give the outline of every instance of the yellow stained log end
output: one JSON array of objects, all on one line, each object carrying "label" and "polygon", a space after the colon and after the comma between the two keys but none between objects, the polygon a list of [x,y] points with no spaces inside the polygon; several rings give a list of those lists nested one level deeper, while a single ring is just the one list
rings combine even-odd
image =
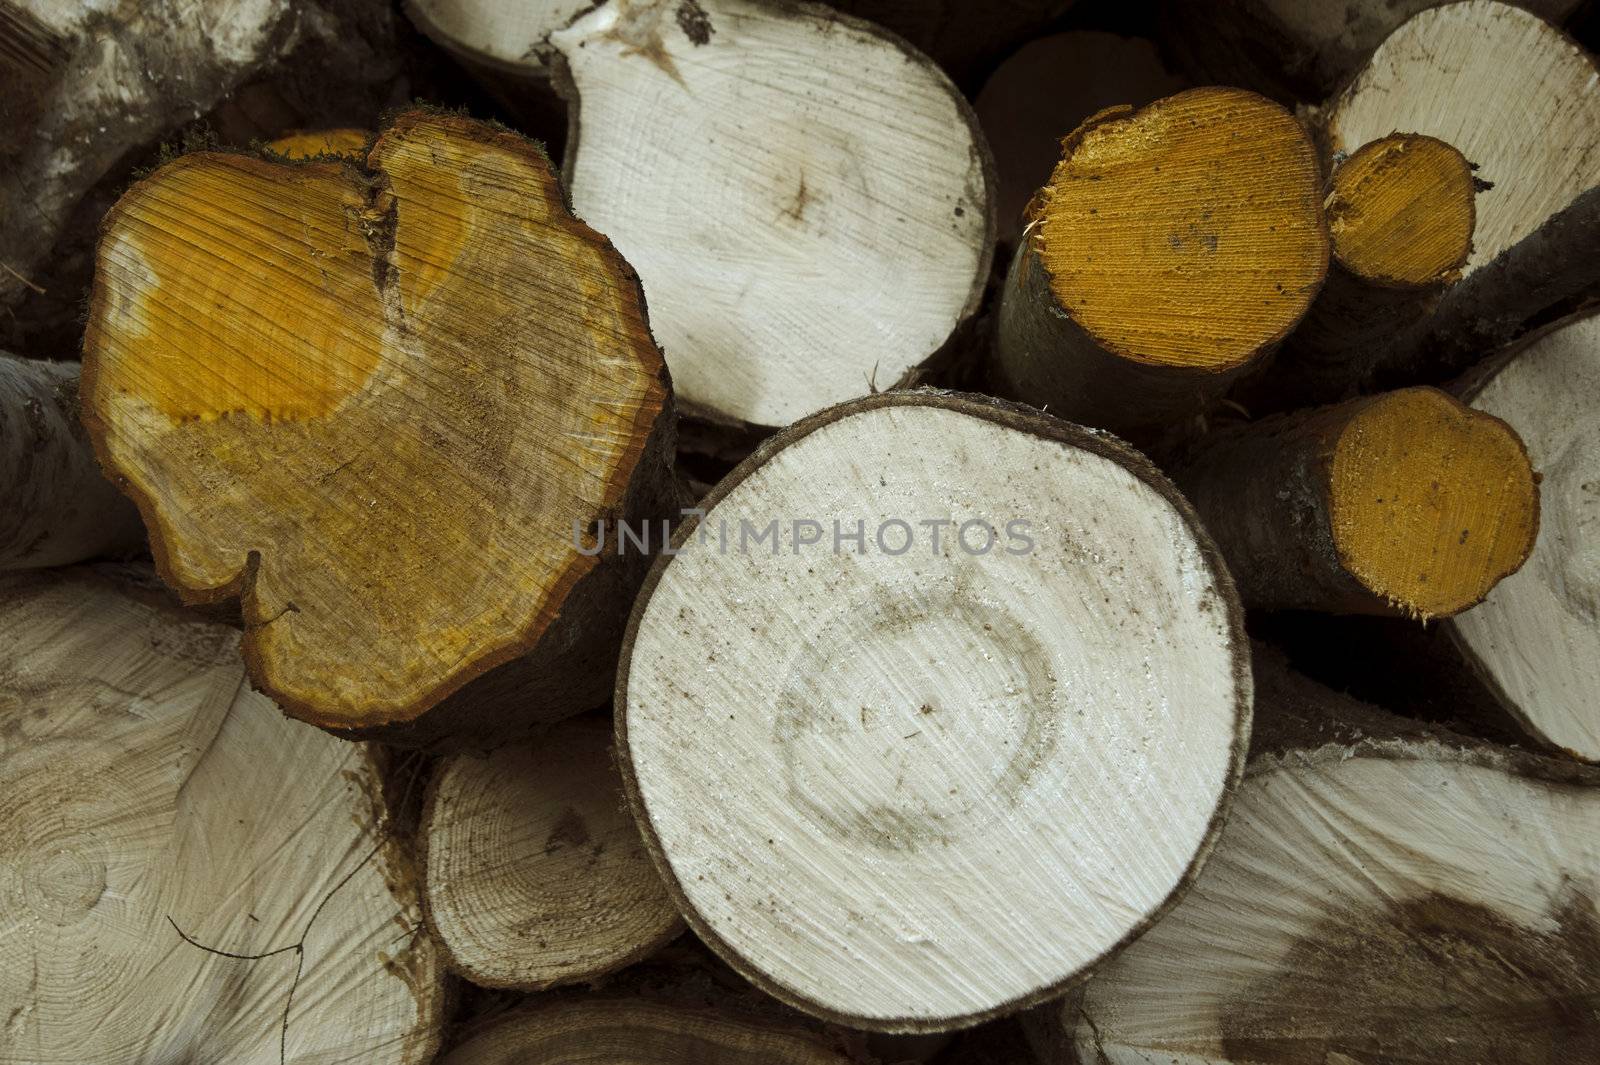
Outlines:
[{"label": "yellow stained log end", "polygon": [[1365,144],[1336,169],[1328,202],[1328,221],[1335,259],[1352,274],[1390,285],[1416,287],[1451,281],[1458,277],[1471,252],[1475,219],[1475,187],[1471,164],[1452,146],[1435,138],[1414,134],[1396,134]]},{"label": "yellow stained log end", "polygon": [[198,153],[175,161],[131,190],[108,217],[100,265],[103,287],[118,294],[99,331],[108,347],[98,361],[102,387],[141,399],[176,423],[242,413],[266,422],[323,417],[368,383],[383,356],[383,321],[373,277],[372,257],[359,220],[367,208],[366,189],[331,163],[291,168],[237,155]]},{"label": "yellow stained log end", "polygon": [[290,159],[308,159],[325,155],[343,156],[358,160],[364,157],[372,136],[367,131],[353,128],[335,128],[335,129],[295,132],[276,139],[266,144],[267,148]]},{"label": "yellow stained log end", "polygon": [[1375,595],[1408,614],[1421,617],[1450,616],[1482,600],[1498,581],[1516,571],[1530,554],[1538,531],[1539,492],[1525,447],[1516,432],[1502,420],[1470,408],[1434,388],[1412,388],[1389,393],[1366,404],[1344,426],[1335,443],[1331,467],[1331,521],[1336,550],[1345,569]]},{"label": "yellow stained log end", "polygon": [[1316,152],[1304,129],[1286,109],[1260,96],[1237,89],[1203,88],[1168,97],[1140,110],[1114,108],[1093,117],[1063,141],[1063,156],[1038,203],[1034,239],[1057,301],[1103,348],[1138,363],[1224,372],[1246,363],[1284,337],[1303,315],[1325,279],[1329,250]]}]

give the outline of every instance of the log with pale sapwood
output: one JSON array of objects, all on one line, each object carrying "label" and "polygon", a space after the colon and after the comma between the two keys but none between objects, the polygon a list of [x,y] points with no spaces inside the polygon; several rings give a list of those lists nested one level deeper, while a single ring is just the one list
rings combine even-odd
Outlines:
[{"label": "log with pale sapwood", "polygon": [[841,401],[913,379],[949,352],[953,334],[976,311],[989,271],[994,241],[992,164],[971,110],[944,74],[927,59],[869,24],[811,4],[768,5],[744,0],[706,0],[689,5],[602,3],[551,38],[564,63],[558,80],[574,111],[563,174],[577,214],[609,236],[641,274],[654,331],[664,350],[684,412],[734,426],[779,427]]},{"label": "log with pale sapwood", "polygon": [[404,793],[386,785],[388,756],[368,745],[347,743],[283,717],[265,697],[250,690],[237,655],[238,630],[198,620],[177,606],[145,567],[142,576],[81,569],[0,578],[0,827],[0,966],[0,1060],[19,1065],[224,1061],[234,1065],[310,1065],[327,1062],[422,1065],[434,1055],[445,1016],[444,968],[422,927],[416,874],[392,815]]},{"label": "log with pale sapwood", "polygon": [[917,1032],[965,1026],[1056,993],[1153,923],[1194,875],[1220,822],[1249,727],[1248,653],[1232,583],[1186,502],[1144,458],[1107,435],[980,397],[912,390],[843,403],[776,435],[709,495],[703,518],[682,527],[636,603],[618,682],[619,750],[625,785],[653,857],[694,931],[739,971],[779,999],[828,1020],[870,1030]]},{"label": "log with pale sapwood", "polygon": [[1471,409],[1441,390],[1419,387],[1268,418],[1216,432],[1183,461],[1174,476],[1219,544],[1248,607],[1266,609],[1310,609],[1336,613],[1399,614],[1415,618],[1450,617],[1480,602],[1495,584],[1524,565],[1539,530],[1539,490],[1526,448],[1515,430],[1495,416]]},{"label": "log with pale sapwood", "polygon": [[1600,1046],[1600,782],[1595,769],[1472,740],[1377,711],[1285,671],[1257,649],[1257,726],[1249,766],[1217,848],[1191,892],[1160,924],[1096,974],[1079,999],[1034,1017],[1034,1033],[1070,1044],[1076,1056],[1044,1058],[1131,1065],[1180,1060],[1188,1065],[1286,1065],[1290,1063],[1493,1062],[1522,1065],[1593,1060]]},{"label": "log with pale sapwood", "polygon": [[1238,377],[1276,347],[1305,313],[1324,281],[1330,253],[1316,153],[1305,130],[1286,109],[1250,92],[1204,87],[1165,98],[1139,110],[1115,108],[1098,113],[1064,140],[1059,164],[1037,197],[1001,296],[993,364],[994,385],[1002,392],[1071,420],[1128,434],[1163,428],[1202,411]]},{"label": "log with pale sapwood", "polygon": [[[1180,66],[1196,80],[1239,85],[1287,100],[1321,100],[1351,79],[1385,39],[1411,17],[1438,4],[1438,0],[1165,0],[1161,11],[1163,38]],[[1582,7],[1582,0],[1519,0],[1519,5],[1558,25]]]},{"label": "log with pale sapwood", "polygon": [[338,732],[413,744],[493,744],[605,701],[628,603],[649,558],[620,548],[608,524],[675,514],[670,472],[672,407],[665,367],[649,333],[637,279],[610,244],[568,212],[549,161],[523,137],[457,116],[412,110],[385,125],[361,174],[346,159],[291,163],[216,152],[186,155],[131,188],[105,222],[85,344],[84,416],[101,457],[141,508],[161,575],[189,601],[241,600],[246,628],[243,649],[253,682],[295,716]]},{"label": "log with pale sapwood", "polygon": [[145,537],[137,512],[103,476],[79,419],[79,366],[75,363],[50,363],[19,359],[0,354],[0,513],[0,570],[57,566],[100,557],[128,556],[144,551]]},{"label": "log with pale sapwood", "polygon": [[1038,189],[1047,184],[1061,153],[1061,140],[1088,117],[1110,106],[1125,104],[1139,107],[1185,88],[1183,81],[1166,70],[1152,42],[1098,31],[1079,31],[1048,36],[1028,43],[1011,56],[987,79],[973,106],[996,162],[998,235],[1002,244],[1014,247],[1022,231],[1025,209]]},{"label": "log with pale sapwood", "polygon": [[1332,252],[1328,281],[1304,319],[1270,363],[1234,390],[1233,397],[1255,414],[1346,399],[1370,386],[1379,356],[1397,334],[1430,316],[1449,287],[1458,281],[1473,247],[1475,181],[1470,163],[1454,148],[1435,138],[1411,134],[1393,134],[1362,146],[1334,169],[1326,204]]},{"label": "log with pale sapwood", "polygon": [[678,1003],[603,994],[585,998],[567,994],[537,1000],[472,1027],[441,1061],[441,1065],[561,1065],[576,1061],[603,1061],[610,1065],[848,1065],[860,1060],[840,1048],[836,1039],[798,1024],[776,1022],[771,1017],[710,1005],[686,1006]]},{"label": "log with pale sapwood", "polygon": [[1479,607],[1452,620],[1448,635],[1495,701],[1523,732],[1543,745],[1589,762],[1600,762],[1600,592],[1600,418],[1593,401],[1600,392],[1600,315],[1590,315],[1546,330],[1478,374],[1465,388],[1473,408],[1505,420],[1519,431],[1541,480],[1542,515],[1536,544],[1526,566],[1500,583]]},{"label": "log with pale sapwood", "polygon": [[154,0],[122,5],[64,3],[59,0],[0,0],[0,157],[0,307],[17,308],[24,321],[56,314],[76,315],[91,257],[95,226],[106,205],[97,201],[81,211],[86,196],[138,151],[202,115],[244,82],[275,76],[290,65],[298,73],[283,79],[293,94],[360,110],[380,107],[399,65],[390,6],[375,0],[269,0],[243,5],[226,0]]},{"label": "log with pale sapwood", "polygon": [[561,723],[532,745],[506,746],[484,758],[458,754],[436,768],[425,805],[420,835],[424,848],[424,897],[428,922],[454,969],[480,986],[536,990],[595,979],[649,956],[682,931],[681,920],[650,860],[625,803],[610,748],[611,730],[608,718],[582,717]]},{"label": "log with pale sapwood", "polygon": [[1450,144],[1475,166],[1479,182],[1473,250],[1462,269],[1462,277],[1427,318],[1393,336],[1372,358],[1378,385],[1437,383],[1456,377],[1485,352],[1512,339],[1541,312],[1594,292],[1600,275],[1600,111],[1600,66],[1583,48],[1531,12],[1493,0],[1468,0],[1427,10],[1402,25],[1377,50],[1352,84],[1323,107],[1318,117],[1330,156],[1336,160],[1394,131],[1434,136]]}]

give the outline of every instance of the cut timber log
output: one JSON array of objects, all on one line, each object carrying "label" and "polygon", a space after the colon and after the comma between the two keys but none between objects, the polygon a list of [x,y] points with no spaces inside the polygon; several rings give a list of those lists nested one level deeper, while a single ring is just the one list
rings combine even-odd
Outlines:
[{"label": "cut timber log", "polygon": [[1165,98],[1138,111],[1116,107],[1089,119],[1064,141],[1062,158],[1031,210],[1030,224],[1003,287],[993,374],[999,391],[1065,418],[1126,433],[1164,425],[1200,411],[1241,373],[1274,348],[1300,319],[1324,282],[1329,252],[1318,165],[1310,139],[1295,118],[1277,104],[1238,89],[1203,88]]},{"label": "cut timber log", "polygon": [[1432,137],[1395,133],[1363,146],[1334,169],[1327,205],[1333,257],[1326,285],[1303,321],[1278,354],[1255,379],[1242,383],[1235,395],[1254,413],[1327,403],[1351,397],[1371,382],[1378,353],[1386,349],[1394,336],[1430,315],[1445,290],[1459,279],[1473,246],[1475,181],[1471,165],[1456,149]]},{"label": "cut timber log", "polygon": [[1399,613],[1417,618],[1448,617],[1478,603],[1498,581],[1517,570],[1530,555],[1539,526],[1539,493],[1528,455],[1515,430],[1496,417],[1472,410],[1436,388],[1415,388],[1269,418],[1212,435],[1174,475],[1219,544],[1248,607],[1266,609],[1299,608],[1341,613]]},{"label": "cut timber log", "polygon": [[[1238,85],[1286,100],[1321,100],[1350,80],[1384,40],[1409,18],[1437,4],[1438,0],[1163,0],[1164,40],[1170,45],[1182,68],[1197,80]],[[1557,24],[1581,8],[1583,0],[1519,0],[1519,5]]]},{"label": "cut timber log", "polygon": [[1191,892],[1159,925],[1097,973],[1077,1002],[1049,1020],[1073,1035],[1078,1060],[1123,1065],[1178,1061],[1191,1065],[1285,1063],[1494,1062],[1516,1065],[1592,1061],[1600,1051],[1600,790],[1594,770],[1434,732],[1361,706],[1300,678],[1266,676],[1257,653],[1257,730],[1249,769],[1217,848]]},{"label": "cut timber log", "polygon": [[1475,165],[1480,183],[1473,251],[1464,266],[1462,280],[1428,319],[1396,335],[1374,358],[1381,384],[1439,383],[1457,375],[1486,350],[1509,339],[1540,312],[1586,293],[1600,280],[1600,191],[1600,70],[1593,57],[1560,32],[1522,8],[1487,0],[1468,0],[1427,10],[1404,24],[1380,46],[1356,81],[1321,109],[1326,145],[1335,159],[1396,130],[1434,136],[1454,146]]},{"label": "cut timber log", "polygon": [[170,603],[146,568],[143,585],[82,570],[0,577],[0,913],[0,998],[8,1021],[0,1027],[0,1060],[17,1065],[227,1062],[231,1065],[306,1065],[334,1061],[380,1065],[424,1065],[437,1049],[445,1011],[444,969],[421,925],[415,874],[385,795],[385,755],[367,745],[349,744],[285,718],[247,684],[237,657],[238,631],[198,620]]},{"label": "cut timber log", "polygon": [[[261,0],[243,5],[227,0],[148,0],[122,5],[75,3],[58,0],[0,0],[0,141],[0,307],[19,307],[30,321],[38,304],[75,319],[88,271],[94,229],[105,204],[79,209],[98,182],[118,174],[130,156],[208,111],[242,83],[275,75],[280,63],[292,58],[302,72],[293,79],[301,93],[355,108],[379,107],[398,68],[390,5],[380,0]],[[6,84],[6,70],[26,69],[24,84]]]},{"label": "cut timber log", "polygon": [[425,807],[421,835],[426,850],[424,893],[428,922],[455,969],[479,986],[535,990],[592,980],[647,957],[682,932],[682,923],[628,813],[610,751],[611,730],[607,718],[584,717],[561,723],[531,747],[504,747],[486,759],[457,755],[437,767]]},{"label": "cut timber log", "polygon": [[1166,70],[1150,41],[1095,31],[1056,34],[1027,43],[990,75],[975,103],[975,110],[996,162],[998,235],[1001,243],[1014,248],[1023,230],[1025,209],[1038,189],[1047,184],[1061,153],[1061,139],[1090,116],[1113,105],[1128,104],[1139,107],[1185,88],[1184,83]]},{"label": "cut timber log", "polygon": [[607,521],[670,514],[671,398],[660,354],[651,340],[636,277],[606,241],[566,211],[552,168],[530,141],[463,118],[415,111],[393,119],[372,149],[366,181],[345,161],[286,163],[208,152],[181,157],[131,189],[105,222],[85,344],[84,416],[99,452],[141,508],[161,575],[192,602],[240,597],[246,626],[243,648],[253,681],[295,716],[332,730],[414,744],[497,742],[605,701],[627,604],[648,560],[599,541]]},{"label": "cut timber log", "polygon": [[967,1025],[1054,994],[1153,922],[1195,873],[1218,826],[1249,725],[1248,651],[1231,582],[1185,502],[1145,459],[1113,439],[1021,408],[947,393],[911,390],[845,403],[776,435],[709,495],[703,518],[678,530],[675,555],[659,560],[634,608],[616,700],[623,778],[650,850],[694,931],[743,975],[788,1004],[834,1022],[877,1031],[933,1031]]},{"label": "cut timber log", "polygon": [[975,311],[988,276],[994,240],[992,164],[970,108],[933,63],[872,26],[816,5],[704,0],[696,5],[603,3],[551,38],[567,64],[561,83],[574,104],[573,130],[563,171],[576,213],[610,236],[640,273],[650,305],[652,328],[663,346],[685,412],[733,425],[780,427],[829,405],[904,381],[944,351],[957,328]]},{"label": "cut timber log", "polygon": [[364,130],[349,128],[336,128],[325,130],[311,130],[292,133],[275,139],[265,144],[268,149],[290,159],[309,159],[321,156],[332,156],[349,157],[359,162],[364,159],[373,139],[372,135]]},{"label": "cut timber log", "polygon": [[136,510],[103,477],[78,417],[79,366],[74,363],[59,364],[17,359],[0,354],[0,531],[0,570],[59,566],[99,557],[132,555],[143,551],[146,538]]},{"label": "cut timber log", "polygon": [[540,1000],[487,1021],[467,1033],[460,1044],[442,1058],[440,1065],[562,1065],[578,1061],[602,1061],[609,1065],[660,1065],[671,1062],[698,1065],[852,1065],[853,1058],[840,1050],[831,1039],[802,1027],[775,1025],[766,1019],[715,1008],[694,1008],[633,998],[582,998],[564,996]]},{"label": "cut timber log", "polygon": [[1501,705],[1523,730],[1542,744],[1587,761],[1600,762],[1600,627],[1600,438],[1600,419],[1593,402],[1600,389],[1600,316],[1589,316],[1551,329],[1528,342],[1472,384],[1467,392],[1472,407],[1508,421],[1522,435],[1535,468],[1541,472],[1542,521],[1529,564],[1502,582],[1479,607],[1453,620],[1449,634]]}]

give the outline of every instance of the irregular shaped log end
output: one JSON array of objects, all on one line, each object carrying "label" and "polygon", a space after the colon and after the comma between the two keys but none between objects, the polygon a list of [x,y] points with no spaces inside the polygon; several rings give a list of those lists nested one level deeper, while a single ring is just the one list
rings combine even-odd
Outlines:
[{"label": "irregular shaped log end", "polygon": [[[331,729],[372,731],[416,720],[482,672],[539,648],[555,624],[615,646],[621,619],[610,588],[568,601],[604,561],[578,541],[581,530],[640,507],[665,478],[671,405],[665,367],[647,326],[637,278],[607,241],[567,212],[553,169],[534,143],[458,116],[416,110],[394,118],[373,146],[364,171],[341,161],[286,162],[210,152],[183,157],[134,187],[106,219],[85,342],[84,417],[104,464],[122,477],[144,516],[163,577],[190,600],[242,597],[247,631],[244,650],[254,681],[296,716]],[[564,714],[586,709],[604,698],[605,676],[552,684]]]},{"label": "irregular shaped log end", "polygon": [[1335,169],[1327,211],[1335,261],[1357,277],[1405,288],[1431,286],[1456,279],[1471,253],[1475,214],[1475,184],[1471,165],[1454,147],[1433,137],[1411,134],[1395,134],[1364,145]]},{"label": "irregular shaped log end", "polygon": [[1475,411],[1436,389],[1416,388],[1389,393],[1366,404],[1346,423],[1334,444],[1330,480],[1330,519],[1335,547],[1346,570],[1375,595],[1408,614],[1422,618],[1453,615],[1481,601],[1495,584],[1518,569],[1531,553],[1539,526],[1539,498],[1536,480],[1522,442],[1514,430],[1499,418]]},{"label": "irregular shaped log end", "polygon": [[365,130],[343,127],[323,130],[308,130],[291,133],[268,142],[265,146],[270,150],[291,159],[308,159],[328,155],[363,159],[372,141],[372,135]]},{"label": "irregular shaped log end", "polygon": [[1281,106],[1243,90],[1207,88],[1176,94],[1138,111],[1113,108],[1090,119],[1063,142],[1064,153],[1036,209],[1034,240],[1056,301],[1100,346],[1135,363],[1222,373],[1244,366],[1282,339],[1306,311],[1326,275],[1329,241],[1320,201],[1318,164],[1312,144],[1300,124]]}]

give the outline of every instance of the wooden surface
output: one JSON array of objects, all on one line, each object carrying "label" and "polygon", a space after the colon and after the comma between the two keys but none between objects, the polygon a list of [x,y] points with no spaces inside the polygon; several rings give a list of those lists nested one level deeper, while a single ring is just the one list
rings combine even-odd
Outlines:
[{"label": "wooden surface", "polygon": [[480,986],[539,990],[557,985],[593,980],[651,954],[682,931],[682,923],[629,815],[611,754],[610,720],[586,716],[562,723],[532,746],[507,746],[485,758],[462,755],[443,762],[434,772],[420,833],[426,847],[424,895],[429,925],[455,968]]},{"label": "wooden surface", "polygon": [[[289,720],[247,683],[237,654],[238,632],[180,614],[144,569],[146,587],[76,569],[44,575],[9,575],[0,584],[0,911],[1,1060],[18,1065],[126,1065],[131,1062],[225,1061],[239,1065],[310,1065],[334,1061],[380,1065],[423,1065],[437,1048],[444,1015],[443,967],[421,924],[414,872],[387,818],[374,752]],[[246,956],[303,945],[260,961],[235,960],[184,942],[177,929],[208,948]]]},{"label": "wooden surface", "polygon": [[1554,329],[1529,343],[1474,393],[1472,406],[1507,420],[1522,435],[1541,480],[1542,520],[1532,556],[1524,568],[1501,583],[1481,606],[1453,621],[1452,632],[1514,717],[1534,738],[1587,761],[1600,761],[1600,634],[1595,622],[1600,605],[1600,426],[1592,401],[1600,380],[1600,318],[1586,317]]},{"label": "wooden surface", "polygon": [[875,28],[813,4],[764,5],[743,0],[706,0],[679,18],[671,5],[602,5],[551,38],[570,70],[565,90],[576,116],[563,170],[576,213],[612,238],[643,279],[652,329],[663,347],[684,409],[716,421],[779,427],[836,402],[893,386],[941,350],[957,326],[975,311],[993,257],[992,166],[969,106],[933,64]]},{"label": "wooden surface", "polygon": [[[635,278],[606,241],[567,213],[550,166],[530,141],[463,118],[419,111],[403,114],[384,129],[369,158],[374,188],[336,162],[285,164],[211,152],[182,157],[132,188],[106,221],[85,347],[85,417],[101,455],[142,509],[163,578],[194,600],[242,596],[251,678],[293,714],[329,728],[366,729],[414,721],[478,674],[538,647],[557,621],[589,623],[596,655],[619,635],[621,603],[569,603],[575,587],[601,560],[583,554],[573,530],[637,509],[635,487],[666,479],[659,426],[671,404],[661,357],[650,338]],[[530,691],[516,714],[579,712],[604,698],[605,670],[586,669],[549,692]]]},{"label": "wooden surface", "polygon": [[[1181,890],[1215,829],[1250,716],[1237,604],[1208,540],[1166,481],[1126,446],[1032,412],[940,392],[886,394],[833,409],[776,436],[709,497],[703,522],[680,533],[681,552],[656,568],[635,611],[618,700],[625,780],[648,841],[695,931],[746,976],[791,1005],[854,1026],[897,1032],[963,1025],[1050,994],[1142,929]],[[866,554],[825,541],[809,548],[721,545],[721,529],[763,528],[771,519],[864,522]],[[875,531],[890,520],[989,520],[999,535],[988,553],[970,554],[951,526],[936,553],[924,528],[911,549],[891,526],[880,549]],[[1032,551],[1006,533],[1013,518],[1031,522]],[[975,526],[966,533],[974,550],[987,540]]]}]

